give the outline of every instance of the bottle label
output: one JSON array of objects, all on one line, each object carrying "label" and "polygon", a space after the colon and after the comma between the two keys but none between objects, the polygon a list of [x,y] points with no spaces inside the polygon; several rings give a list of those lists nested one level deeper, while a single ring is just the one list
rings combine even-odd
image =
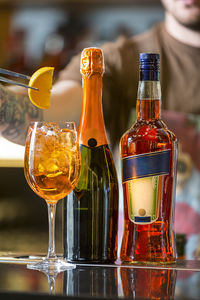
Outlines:
[{"label": "bottle label", "polygon": [[124,186],[128,208],[129,217],[131,221],[137,224],[149,224],[155,222],[158,218],[161,198],[162,188],[161,190],[163,175],[169,174],[170,162],[170,149],[166,150],[147,153],[126,157],[122,159],[122,181]]}]

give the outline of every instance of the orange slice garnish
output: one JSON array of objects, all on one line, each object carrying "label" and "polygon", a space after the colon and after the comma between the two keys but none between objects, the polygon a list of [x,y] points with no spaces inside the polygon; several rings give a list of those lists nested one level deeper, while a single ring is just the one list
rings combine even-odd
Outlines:
[{"label": "orange slice garnish", "polygon": [[52,67],[43,67],[39,69],[31,76],[29,83],[29,86],[36,88],[38,88],[38,91],[30,89],[28,89],[28,94],[31,102],[36,106],[43,109],[46,109],[50,107],[50,100],[52,85],[54,68]]}]

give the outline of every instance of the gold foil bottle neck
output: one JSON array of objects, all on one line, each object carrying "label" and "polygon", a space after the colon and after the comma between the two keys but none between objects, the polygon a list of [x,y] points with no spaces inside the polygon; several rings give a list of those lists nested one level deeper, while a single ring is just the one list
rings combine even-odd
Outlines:
[{"label": "gold foil bottle neck", "polygon": [[82,51],[81,58],[81,63],[80,70],[81,74],[85,76],[89,76],[92,74],[97,73],[103,75],[104,71],[104,64],[103,53],[101,49],[99,48],[86,48]]}]

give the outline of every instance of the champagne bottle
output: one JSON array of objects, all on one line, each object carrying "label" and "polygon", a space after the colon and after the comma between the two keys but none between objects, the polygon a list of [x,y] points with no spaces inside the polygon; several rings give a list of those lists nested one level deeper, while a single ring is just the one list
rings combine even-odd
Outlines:
[{"label": "champagne bottle", "polygon": [[175,261],[176,256],[173,226],[174,204],[176,177],[177,151],[177,140],[175,136],[167,127],[161,119],[161,91],[159,78],[160,62],[159,54],[142,53],[140,56],[140,79],[138,89],[138,95],[136,108],[137,120],[133,125],[122,137],[120,143],[120,148],[122,164],[122,177],[124,200],[124,221],[125,223],[120,256],[122,262],[132,263],[136,262],[147,263],[171,263]]},{"label": "champagne bottle", "polygon": [[64,255],[67,260],[75,262],[88,262],[105,263],[114,262],[117,257],[117,242],[118,220],[118,185],[117,174],[106,134],[102,108],[102,80],[104,68],[102,49],[94,48],[87,48],[83,50],[81,57],[81,67],[83,90],[83,99],[82,110],[78,132],[79,136],[81,153],[81,172],[79,181],[74,191],[66,200],[65,205]]}]

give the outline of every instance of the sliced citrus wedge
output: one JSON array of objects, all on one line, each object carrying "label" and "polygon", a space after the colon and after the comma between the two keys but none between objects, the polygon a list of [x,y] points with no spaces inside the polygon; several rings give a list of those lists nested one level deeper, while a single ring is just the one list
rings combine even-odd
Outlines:
[{"label": "sliced citrus wedge", "polygon": [[28,90],[28,94],[31,101],[34,105],[40,108],[45,109],[49,108],[50,104],[50,100],[52,84],[54,68],[52,67],[43,67],[39,69],[31,76],[29,83],[29,86],[34,87],[39,89],[38,91],[30,89]]}]

